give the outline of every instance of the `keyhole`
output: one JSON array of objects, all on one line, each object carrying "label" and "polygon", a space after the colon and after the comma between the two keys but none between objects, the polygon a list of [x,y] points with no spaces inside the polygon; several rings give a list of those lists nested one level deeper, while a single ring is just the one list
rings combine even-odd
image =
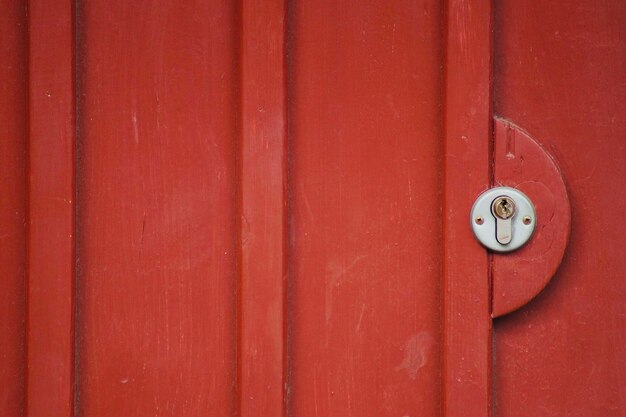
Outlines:
[{"label": "keyhole", "polygon": [[508,218],[512,217],[515,211],[515,205],[509,197],[505,196],[501,196],[496,198],[493,205],[493,212],[496,217],[503,220],[510,219]]},{"label": "keyhole", "polygon": [[500,196],[495,199],[492,204],[492,212],[496,220],[496,239],[501,245],[506,245],[510,243],[512,239],[512,218],[515,213],[516,206],[512,199],[507,196]]}]

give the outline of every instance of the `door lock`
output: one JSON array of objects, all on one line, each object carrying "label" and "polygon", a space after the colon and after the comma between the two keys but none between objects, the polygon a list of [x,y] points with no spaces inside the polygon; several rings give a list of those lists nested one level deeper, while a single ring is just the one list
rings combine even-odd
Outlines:
[{"label": "door lock", "polygon": [[500,244],[505,245],[510,244],[512,237],[512,217],[515,215],[516,207],[513,199],[507,196],[498,196],[493,202],[491,206],[491,211],[496,220],[496,239]]},{"label": "door lock", "polygon": [[496,187],[486,191],[477,198],[471,210],[471,223],[474,234],[481,244],[494,251],[501,252],[507,252],[515,250],[524,245],[531,237],[534,231],[536,222],[536,214],[533,204],[527,196],[518,190],[508,187]]}]

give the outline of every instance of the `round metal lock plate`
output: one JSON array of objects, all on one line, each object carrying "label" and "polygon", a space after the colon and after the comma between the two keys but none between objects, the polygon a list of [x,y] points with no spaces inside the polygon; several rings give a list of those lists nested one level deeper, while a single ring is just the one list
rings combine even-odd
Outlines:
[{"label": "round metal lock plate", "polygon": [[[470,220],[472,229],[476,237],[482,245],[496,252],[509,252],[517,249],[524,245],[531,237],[534,231],[536,223],[536,214],[533,204],[527,196],[518,190],[508,187],[496,187],[486,191],[479,196],[472,207]],[[502,201],[502,197],[512,200],[514,209],[513,215],[507,219],[500,218],[500,222],[509,220],[510,232],[510,241],[505,244],[499,242],[497,236],[497,228],[498,220],[494,205]]]}]

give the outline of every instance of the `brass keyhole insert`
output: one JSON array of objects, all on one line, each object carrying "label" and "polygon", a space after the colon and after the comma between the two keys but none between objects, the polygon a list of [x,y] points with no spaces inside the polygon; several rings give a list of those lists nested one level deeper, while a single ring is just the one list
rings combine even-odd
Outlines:
[{"label": "brass keyhole insert", "polygon": [[492,213],[496,219],[496,240],[503,245],[508,245],[512,240],[512,218],[516,212],[516,205],[513,199],[508,196],[505,195],[494,198],[491,208]]},{"label": "brass keyhole insert", "polygon": [[492,207],[492,211],[495,217],[505,220],[511,218],[515,213],[516,207],[514,201],[510,197],[506,196],[501,196],[496,198],[493,202]]}]

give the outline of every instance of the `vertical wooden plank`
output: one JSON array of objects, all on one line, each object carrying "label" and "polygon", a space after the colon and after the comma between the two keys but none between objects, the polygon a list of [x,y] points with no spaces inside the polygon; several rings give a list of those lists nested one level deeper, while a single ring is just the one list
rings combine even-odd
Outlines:
[{"label": "vertical wooden plank", "polygon": [[26,108],[27,52],[26,9],[25,1],[0,0],[0,84],[0,299],[0,388],[0,415],[8,417],[18,417],[23,415],[24,369],[24,324],[25,302],[24,286],[26,237],[25,232],[26,210]]},{"label": "vertical wooden plank", "polygon": [[276,417],[284,415],[285,303],[286,261],[286,198],[285,194],[286,176],[286,129],[285,0],[244,0],[242,4],[241,55],[241,87],[242,211],[241,232],[242,256],[240,296],[240,416],[245,417],[265,416]]},{"label": "vertical wooden plank", "polygon": [[[626,259],[624,251],[625,223],[616,219],[615,214],[626,211],[624,184],[626,175],[626,3],[622,0],[578,0],[564,11],[564,3],[524,0],[507,0],[495,2],[495,71],[496,113],[524,128],[546,148],[556,160],[567,185],[572,212],[571,234],[565,256],[556,275],[540,295],[520,310],[496,320],[494,324],[496,357],[494,375],[496,386],[496,412],[499,417],[556,416],[583,417],[593,416],[622,417],[626,415]],[[554,222],[568,221],[555,214]]]},{"label": "vertical wooden plank", "polygon": [[444,144],[443,261],[443,373],[443,417],[491,416],[491,342],[490,289],[487,253],[472,236],[468,216],[475,197],[489,185],[491,125],[491,0],[449,0],[446,5],[445,108],[444,124],[445,134]]},{"label": "vertical wooden plank", "polygon": [[91,0],[80,3],[78,40],[79,84],[78,208],[77,377],[77,414],[87,417],[166,416],[202,417],[208,415],[231,416],[236,412],[236,292],[239,256],[239,168],[237,88],[239,16],[236,1],[198,1],[158,0],[150,2],[131,2],[124,0]]},{"label": "vertical wooden plank", "polygon": [[289,382],[288,415],[303,417],[357,416],[361,417],[436,416],[440,406],[439,311],[441,168],[441,27],[442,9],[439,1],[322,0],[290,3],[289,80],[289,242]]},{"label": "vertical wooden plank", "polygon": [[73,327],[74,307],[74,194],[75,117],[74,98],[74,38],[73,1],[29,1],[28,9],[29,27],[29,131],[29,188],[27,287],[27,326],[26,335],[27,357],[26,384],[26,417],[51,416],[68,417],[73,415],[74,383],[74,334]]}]

